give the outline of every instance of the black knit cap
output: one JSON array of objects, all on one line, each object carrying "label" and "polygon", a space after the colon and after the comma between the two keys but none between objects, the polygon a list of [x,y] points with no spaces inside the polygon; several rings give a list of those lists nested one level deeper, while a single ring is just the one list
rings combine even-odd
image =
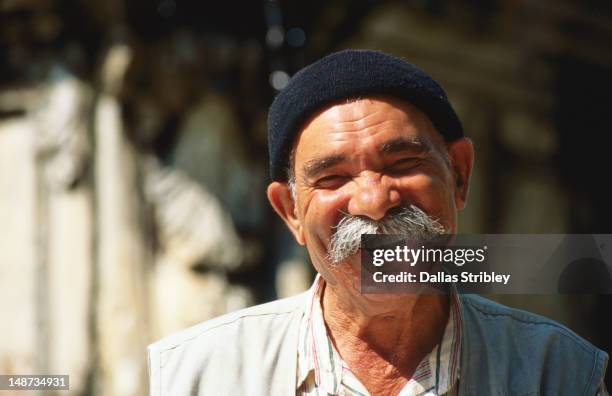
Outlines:
[{"label": "black knit cap", "polygon": [[331,54],[304,68],[293,76],[286,87],[276,96],[270,108],[268,116],[268,138],[270,169],[270,175],[273,181],[286,181],[289,157],[294,141],[303,125],[310,116],[326,105],[343,99],[368,95],[387,95],[406,100],[426,114],[440,134],[448,141],[452,141],[463,136],[463,128],[442,87],[428,75],[413,65],[401,59],[381,52],[369,50],[346,50]]}]

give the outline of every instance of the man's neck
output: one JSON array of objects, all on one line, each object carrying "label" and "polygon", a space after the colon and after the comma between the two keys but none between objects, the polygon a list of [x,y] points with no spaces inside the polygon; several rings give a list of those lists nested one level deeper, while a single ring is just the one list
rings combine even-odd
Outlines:
[{"label": "man's neck", "polygon": [[346,296],[339,295],[333,287],[326,285],[322,297],[323,316],[331,339],[342,358],[371,393],[380,388],[386,392],[391,388],[397,388],[398,392],[412,375],[420,362],[441,340],[449,316],[449,300],[447,294],[411,294],[390,296],[388,304],[383,301],[369,301],[365,299],[354,301]]}]

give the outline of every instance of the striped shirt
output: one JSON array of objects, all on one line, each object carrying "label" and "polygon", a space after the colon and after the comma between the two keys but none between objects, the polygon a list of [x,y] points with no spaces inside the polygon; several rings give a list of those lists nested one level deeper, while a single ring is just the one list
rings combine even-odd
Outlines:
[{"label": "striped shirt", "polygon": [[[298,350],[297,387],[296,395],[370,395],[367,390],[342,359],[328,336],[323,317],[321,298],[325,283],[321,276],[317,275],[310,293],[305,313],[300,326]],[[441,343],[422,359],[412,376],[400,392],[399,396],[454,395],[460,372],[459,361],[461,338],[461,317],[457,296],[451,288],[451,308]]]}]

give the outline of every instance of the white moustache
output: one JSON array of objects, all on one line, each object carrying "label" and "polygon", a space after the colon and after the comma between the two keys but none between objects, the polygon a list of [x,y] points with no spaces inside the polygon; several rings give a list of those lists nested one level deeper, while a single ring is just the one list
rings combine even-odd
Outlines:
[{"label": "white moustache", "polygon": [[384,234],[403,235],[408,239],[427,240],[444,234],[445,230],[438,220],[430,216],[415,205],[410,205],[387,215],[378,221],[360,216],[348,215],[344,216],[338,223],[333,234],[328,247],[328,258],[332,264],[338,264],[357,252],[360,248],[362,234]]}]

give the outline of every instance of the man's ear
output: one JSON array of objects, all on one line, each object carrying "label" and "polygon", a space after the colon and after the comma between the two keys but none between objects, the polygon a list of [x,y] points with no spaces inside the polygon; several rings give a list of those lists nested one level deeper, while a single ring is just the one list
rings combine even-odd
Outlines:
[{"label": "man's ear", "polygon": [[462,209],[466,206],[468,197],[470,180],[473,168],[474,160],[474,151],[472,142],[469,138],[463,137],[451,142],[447,144],[448,151],[455,180],[455,204],[458,210]]},{"label": "man's ear", "polygon": [[275,182],[271,182],[267,189],[267,195],[270,203],[276,212],[285,222],[294,236],[297,242],[301,245],[305,245],[304,233],[302,225],[297,215],[297,209],[287,183]]}]

